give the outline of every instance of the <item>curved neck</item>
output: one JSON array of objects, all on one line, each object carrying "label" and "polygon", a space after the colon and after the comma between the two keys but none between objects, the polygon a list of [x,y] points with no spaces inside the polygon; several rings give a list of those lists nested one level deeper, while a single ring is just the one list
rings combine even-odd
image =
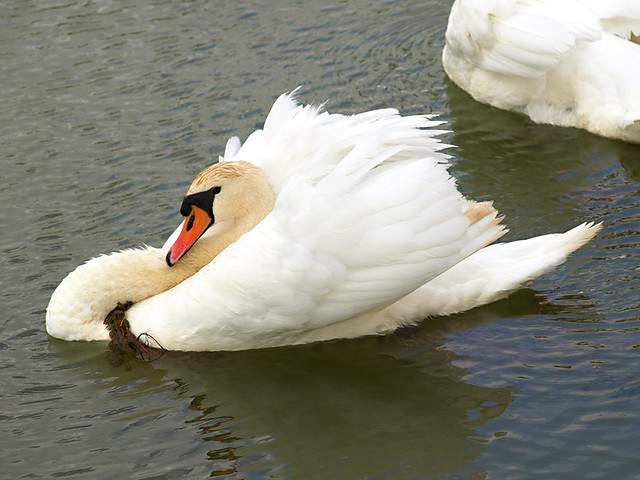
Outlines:
[{"label": "curved neck", "polygon": [[167,265],[164,257],[166,253],[157,248],[130,249],[94,258],[70,273],[60,284],[52,295],[46,314],[47,331],[52,336],[69,340],[108,340],[108,334],[103,324],[105,317],[119,303],[131,302],[136,303],[170,289],[193,275],[237,239],[257,225],[273,209],[273,201],[266,201],[262,207],[246,211],[242,217],[225,220],[212,226],[184,257],[171,268]]}]

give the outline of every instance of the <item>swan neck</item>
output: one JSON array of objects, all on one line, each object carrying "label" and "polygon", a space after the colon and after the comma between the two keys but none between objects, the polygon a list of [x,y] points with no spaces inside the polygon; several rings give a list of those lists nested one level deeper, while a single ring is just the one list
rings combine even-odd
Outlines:
[{"label": "swan neck", "polygon": [[103,324],[105,317],[120,303],[137,303],[166,291],[192,276],[209,263],[227,247],[252,229],[266,217],[273,208],[275,201],[275,193],[264,175],[255,181],[250,189],[234,207],[226,211],[234,214],[216,216],[217,221],[193,246],[189,252],[170,268],[165,261],[166,250],[149,247],[127,250],[94,258],[70,273],[60,284],[52,295],[46,314],[47,331],[54,337],[71,340],[89,340],[108,339],[108,334]]}]

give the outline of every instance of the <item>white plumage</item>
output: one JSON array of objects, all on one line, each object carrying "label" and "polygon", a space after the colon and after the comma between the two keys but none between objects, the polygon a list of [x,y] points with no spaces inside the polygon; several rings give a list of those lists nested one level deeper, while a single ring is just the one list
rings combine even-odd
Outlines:
[{"label": "white plumage", "polygon": [[582,128],[596,134],[638,143],[640,139],[640,47],[636,36],[640,34],[640,2],[633,0],[606,2],[595,0],[456,0],[451,9],[443,54],[443,66],[449,78],[478,101],[500,108],[526,114],[535,122]]},{"label": "white plumage", "polygon": [[[316,107],[298,105],[288,94],[277,99],[261,130],[254,132],[242,146],[237,138],[229,141],[223,161],[200,174],[188,192],[199,193],[221,185],[212,203],[216,222],[171,269],[163,261],[181,226],[162,249],[129,250],[93,259],[70,274],[53,293],[47,312],[47,330],[53,336],[73,340],[108,339],[102,320],[117,302],[136,301],[126,315],[134,334],[149,333],[166,348],[177,350],[232,350],[282,345],[387,332],[429,316],[465,310],[503,297],[526,282],[563,261],[567,255],[590,239],[601,227],[583,224],[567,233],[484,247],[505,233],[495,210],[487,203],[470,202],[460,194],[446,168],[446,158],[437,139],[437,123],[424,116],[400,117],[397,111],[389,109],[348,116],[320,112]],[[219,254],[206,256],[207,245],[247,224]],[[259,195],[261,182],[248,183],[247,177],[258,171],[274,195],[273,205]],[[238,213],[254,196],[257,203],[247,211],[266,210],[250,224]],[[220,174],[227,166],[245,172],[231,178]],[[231,197],[236,182],[242,182],[239,196]]]}]

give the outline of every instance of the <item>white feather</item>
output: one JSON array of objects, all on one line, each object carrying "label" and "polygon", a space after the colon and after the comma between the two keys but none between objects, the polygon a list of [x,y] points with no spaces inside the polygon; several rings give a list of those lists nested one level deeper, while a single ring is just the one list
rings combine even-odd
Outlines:
[{"label": "white feather", "polygon": [[597,134],[640,143],[640,97],[637,93],[640,82],[640,45],[629,41],[632,32],[640,34],[640,2],[625,0],[618,2],[605,2],[593,0],[456,0],[450,13],[443,56],[443,65],[448,77],[479,101],[493,106],[526,114],[536,122],[583,128]]}]

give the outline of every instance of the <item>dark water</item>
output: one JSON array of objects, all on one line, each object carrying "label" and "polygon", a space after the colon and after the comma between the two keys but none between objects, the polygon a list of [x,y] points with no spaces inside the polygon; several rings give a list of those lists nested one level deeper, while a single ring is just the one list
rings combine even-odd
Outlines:
[{"label": "dark water", "polygon": [[[0,478],[108,478],[475,479],[640,479],[640,148],[574,130],[535,125],[522,117],[479,105],[445,79],[439,59],[450,2],[319,2],[7,1],[0,9],[0,163],[1,299],[0,350]],[[433,319],[390,336],[239,353],[171,354],[154,363],[116,362],[103,343],[69,343],[47,338],[43,313],[52,290],[67,272],[94,255],[144,243],[161,244],[177,223],[180,200],[193,176],[221,153],[230,134],[245,136],[261,124],[275,97],[300,85],[303,102],[328,102],[328,109],[347,113],[394,105],[404,113],[437,112],[446,123],[460,189],[476,200],[493,199],[511,227],[506,240],[563,230],[588,219],[605,222],[606,229],[562,266],[506,300],[450,318]]]}]

